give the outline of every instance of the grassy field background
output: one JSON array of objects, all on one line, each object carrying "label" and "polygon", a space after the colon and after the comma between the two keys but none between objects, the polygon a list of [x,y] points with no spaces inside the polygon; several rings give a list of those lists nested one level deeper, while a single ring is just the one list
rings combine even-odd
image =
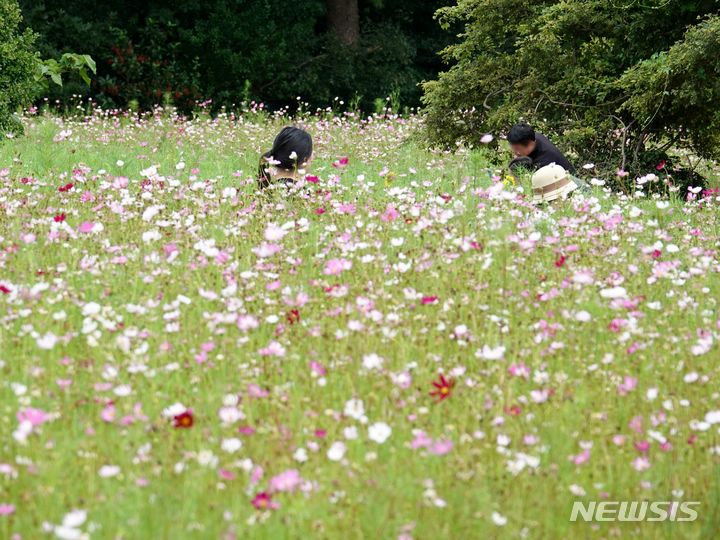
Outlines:
[{"label": "grassy field background", "polygon": [[[596,180],[591,195],[539,209],[495,167],[508,157],[490,149],[427,152],[417,140],[419,118],[308,115],[298,121],[313,134],[317,150],[310,181],[292,190],[257,191],[254,180],[258,157],[287,118],[256,115],[187,121],[163,112],[141,118],[97,112],[85,118],[26,117],[27,135],[0,145],[0,538],[61,538],[156,539],[205,538],[715,538],[720,528],[719,247],[718,197],[698,195],[695,201],[616,195]],[[697,522],[570,523],[573,501],[700,501]]]}]

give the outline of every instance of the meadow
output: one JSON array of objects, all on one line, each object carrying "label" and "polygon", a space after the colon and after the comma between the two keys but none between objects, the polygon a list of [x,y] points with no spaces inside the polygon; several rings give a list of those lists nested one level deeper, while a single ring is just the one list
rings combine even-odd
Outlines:
[{"label": "meadow", "polygon": [[[716,538],[720,529],[720,312],[720,228],[717,192],[678,193],[668,200],[650,194],[648,187],[667,180],[665,170],[626,180],[638,186],[634,196],[611,193],[608,179],[593,179],[592,194],[543,208],[529,203],[527,183],[507,182],[497,165],[508,157],[490,148],[427,151],[418,140],[419,117],[306,114],[295,120],[314,135],[317,151],[310,176],[297,187],[257,191],[254,178],[259,157],[288,118],[255,110],[241,116],[199,117],[191,122],[162,109],[147,115],[98,111],[64,120],[51,115],[25,115],[26,136],[0,142],[0,538],[18,540],[45,538],[75,539],[486,538]],[[699,501],[697,521],[587,523],[569,521],[573,501]]]}]

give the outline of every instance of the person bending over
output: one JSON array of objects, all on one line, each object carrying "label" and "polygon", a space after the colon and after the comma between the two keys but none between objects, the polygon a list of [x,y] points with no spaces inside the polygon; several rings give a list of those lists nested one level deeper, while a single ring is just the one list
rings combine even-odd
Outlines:
[{"label": "person bending over", "polygon": [[554,163],[572,174],[576,172],[574,167],[568,160],[550,141],[546,136],[535,132],[533,128],[527,124],[517,124],[510,129],[507,138],[514,156],[509,166],[512,172],[519,168],[523,168],[534,171]]},{"label": "person bending over", "polygon": [[261,189],[267,188],[272,184],[282,184],[289,185],[303,178],[308,171],[313,155],[313,144],[311,135],[302,129],[288,126],[284,128],[278,133],[270,150],[261,155],[258,172],[258,184]]}]

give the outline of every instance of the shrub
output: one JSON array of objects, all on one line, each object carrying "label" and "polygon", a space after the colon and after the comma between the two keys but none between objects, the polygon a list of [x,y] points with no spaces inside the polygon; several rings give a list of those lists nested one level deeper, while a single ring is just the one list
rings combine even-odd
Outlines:
[{"label": "shrub", "polygon": [[632,171],[646,166],[644,153],[684,148],[704,157],[719,156],[720,115],[716,104],[720,93],[717,3],[709,0],[667,2],[662,0],[608,2],[604,0],[549,0],[530,2],[523,0],[460,0],[457,5],[440,10],[438,15],[442,24],[459,23],[466,25],[461,41],[442,52],[450,68],[424,87],[429,135],[436,143],[448,145],[460,140],[475,142],[486,131],[502,132],[518,120],[526,120],[557,139],[564,149],[609,170],[622,167]]},{"label": "shrub", "polygon": [[32,100],[35,84],[35,73],[37,62],[33,47],[35,37],[31,30],[26,29],[23,33],[18,30],[21,19],[21,14],[16,0],[0,0],[0,137],[7,133],[22,133],[22,125],[15,115],[15,111]]}]

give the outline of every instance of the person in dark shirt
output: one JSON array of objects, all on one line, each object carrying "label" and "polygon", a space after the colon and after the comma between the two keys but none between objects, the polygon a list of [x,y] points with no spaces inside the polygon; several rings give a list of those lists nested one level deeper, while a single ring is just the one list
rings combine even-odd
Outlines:
[{"label": "person in dark shirt", "polygon": [[313,157],[313,143],[311,135],[302,129],[295,127],[289,126],[283,128],[275,138],[272,149],[260,156],[258,172],[258,186],[262,189],[275,185],[280,186],[284,185],[288,186],[305,177]]},{"label": "person in dark shirt", "polygon": [[507,139],[515,157],[509,166],[511,170],[520,167],[536,170],[553,163],[559,165],[572,174],[576,172],[574,167],[567,159],[550,141],[546,136],[535,132],[533,128],[526,124],[517,124],[510,129]]}]

